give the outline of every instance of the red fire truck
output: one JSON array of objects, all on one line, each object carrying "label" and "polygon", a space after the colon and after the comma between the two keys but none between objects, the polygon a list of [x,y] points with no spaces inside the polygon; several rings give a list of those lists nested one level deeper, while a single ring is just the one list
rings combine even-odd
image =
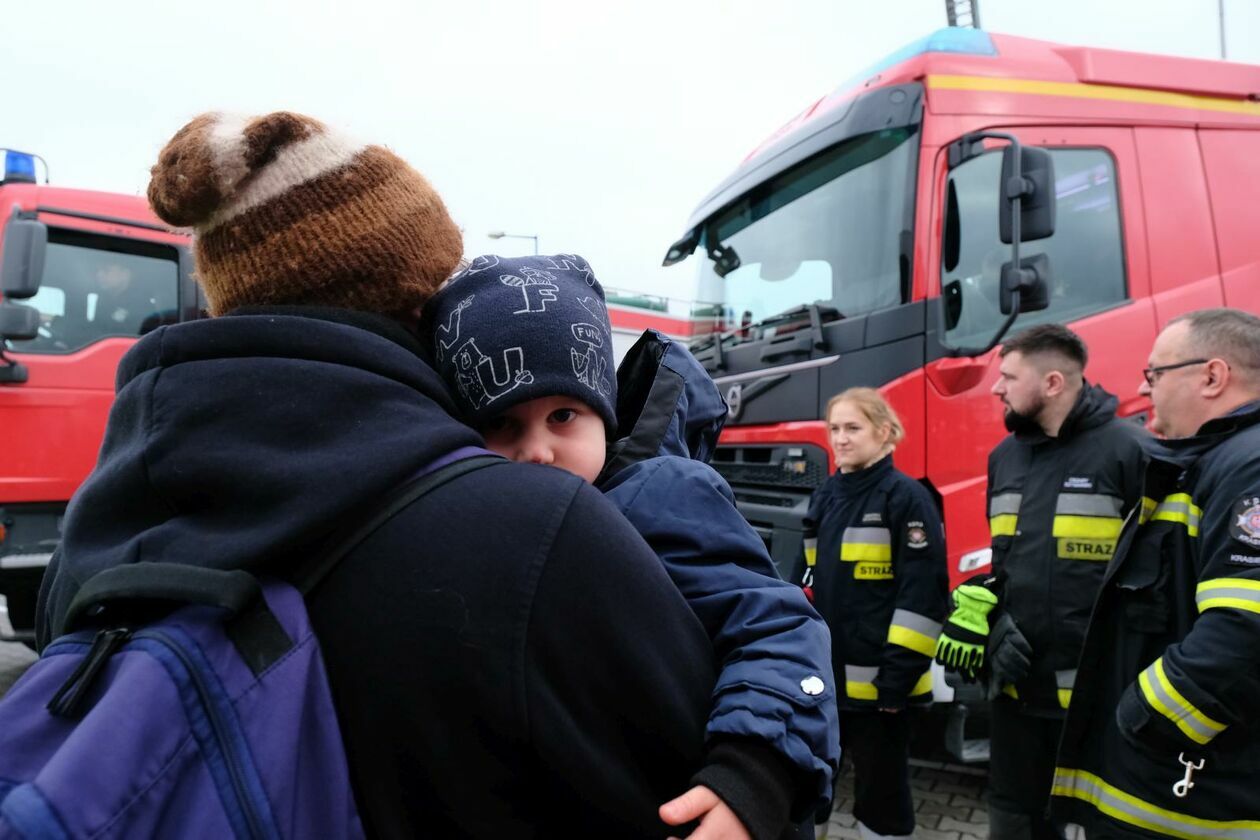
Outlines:
[{"label": "red fire truck", "polygon": [[[714,461],[786,576],[800,557],[801,519],[811,492],[834,468],[821,413],[830,396],[850,386],[876,386],[905,421],[907,436],[894,455],[899,467],[929,488],[944,513],[952,584],[988,566],[990,533],[984,504],[987,454],[1004,434],[1000,407],[989,392],[997,376],[997,344],[1003,335],[1042,322],[1066,323],[1089,343],[1089,377],[1120,397],[1120,413],[1142,423],[1151,407],[1137,391],[1147,354],[1160,325],[1188,309],[1225,305],[1260,312],[1260,246],[1253,195],[1260,178],[1260,67],[1054,44],[968,29],[943,29],[911,45],[813,103],[756,149],[702,202],[664,259],[667,266],[696,255],[699,298],[721,301],[724,331],[691,344],[727,398],[731,414]],[[967,757],[958,725],[946,739],[955,755]],[[953,696],[938,684],[938,700]]]},{"label": "red fire truck", "polygon": [[143,334],[160,325],[195,318],[205,305],[192,278],[186,236],[176,235],[154,218],[141,197],[53,187],[36,183],[35,156],[1,149],[5,165],[0,185],[0,211],[3,215],[0,273],[0,477],[0,640],[30,639],[36,593],[42,573],[55,546],[68,500],[95,464],[113,395],[115,370],[123,353]]},{"label": "red fire truck", "polygon": [[895,455],[899,467],[922,481],[938,498],[945,518],[953,582],[988,564],[988,526],[984,504],[986,454],[1005,433],[991,387],[996,377],[996,344],[1006,332],[1045,322],[1067,323],[1090,344],[1089,376],[1120,397],[1120,414],[1142,420],[1150,404],[1136,393],[1142,366],[1159,326],[1182,311],[1223,304],[1260,312],[1260,246],[1251,194],[1260,182],[1260,66],[1065,46],[969,29],[944,29],[916,42],[812,104],[749,155],[701,204],[666,257],[667,266],[697,253],[699,298],[721,302],[726,330],[692,345],[726,396],[732,413],[715,464],[733,484],[745,515],[760,529],[785,572],[798,557],[800,519],[810,492],[834,469],[820,412],[830,396],[851,385],[878,386],[904,419],[908,434]]}]

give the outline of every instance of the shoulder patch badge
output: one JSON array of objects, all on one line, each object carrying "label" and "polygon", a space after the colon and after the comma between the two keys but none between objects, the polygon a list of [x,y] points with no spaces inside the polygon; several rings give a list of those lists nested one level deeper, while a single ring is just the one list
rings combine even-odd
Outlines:
[{"label": "shoulder patch badge", "polygon": [[1230,533],[1231,537],[1249,547],[1260,549],[1260,496],[1247,496],[1240,500],[1235,507],[1230,522]]},{"label": "shoulder patch badge", "polygon": [[923,523],[918,521],[912,521],[907,523],[907,546],[912,549],[919,549],[926,548],[928,544],[928,539],[926,530]]}]

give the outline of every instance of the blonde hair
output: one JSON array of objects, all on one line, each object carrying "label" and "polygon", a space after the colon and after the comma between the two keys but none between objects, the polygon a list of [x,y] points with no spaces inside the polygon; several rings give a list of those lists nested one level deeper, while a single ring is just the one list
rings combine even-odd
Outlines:
[{"label": "blonde hair", "polygon": [[833,408],[840,403],[849,403],[855,406],[877,429],[885,426],[889,428],[888,446],[894,448],[905,436],[904,428],[898,416],[878,390],[867,387],[854,387],[841,392],[832,397],[827,404],[824,418],[828,423]]}]

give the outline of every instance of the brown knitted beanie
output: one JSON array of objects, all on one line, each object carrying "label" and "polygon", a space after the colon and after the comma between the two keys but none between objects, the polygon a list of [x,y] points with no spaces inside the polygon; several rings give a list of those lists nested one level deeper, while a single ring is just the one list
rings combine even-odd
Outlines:
[{"label": "brown knitted beanie", "polygon": [[454,271],[462,255],[462,237],[437,193],[418,172],[385,148],[352,142],[311,118],[285,111],[251,119],[206,113],[188,123],[165,145],[153,170],[147,196],[157,216],[171,225],[193,228],[197,273],[214,316],[244,305],[277,304],[322,305],[391,314],[419,308]]}]

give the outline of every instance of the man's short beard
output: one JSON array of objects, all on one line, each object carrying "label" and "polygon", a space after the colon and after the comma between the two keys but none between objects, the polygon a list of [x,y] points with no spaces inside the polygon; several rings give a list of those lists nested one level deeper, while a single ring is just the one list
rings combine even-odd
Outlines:
[{"label": "man's short beard", "polygon": [[1041,429],[1040,418],[1046,407],[1046,400],[1038,395],[1028,411],[1017,411],[1007,403],[1005,412],[1004,420],[1007,430],[1011,432],[1028,431],[1033,431]]}]

